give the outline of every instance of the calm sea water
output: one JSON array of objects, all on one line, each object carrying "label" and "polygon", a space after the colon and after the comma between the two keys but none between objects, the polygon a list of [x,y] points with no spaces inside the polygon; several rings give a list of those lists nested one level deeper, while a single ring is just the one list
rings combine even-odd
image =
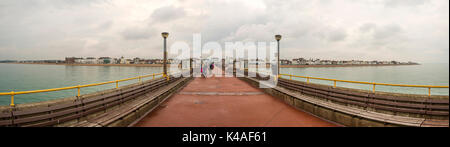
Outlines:
[{"label": "calm sea water", "polygon": [[[127,78],[136,76],[162,72],[162,68],[158,67],[132,67],[110,66],[71,66],[49,65],[6,64],[0,64],[0,92],[22,91],[55,88],[95,83]],[[403,84],[428,85],[449,85],[449,64],[423,64],[421,65],[397,66],[378,66],[356,67],[331,67],[309,68],[282,68],[280,73],[336,79],[373,82]],[[17,95],[15,97],[16,104],[35,102],[74,96],[77,94],[77,89],[33,94]],[[377,86],[376,91],[419,94],[427,94],[427,88],[405,88],[382,86]],[[115,83],[96,87],[82,88],[81,93],[84,94],[114,88]],[[338,83],[337,86],[370,90],[372,89],[372,85],[366,85],[342,83]],[[432,89],[432,95],[449,95],[449,89]],[[0,96],[0,105],[8,105],[10,102],[10,96]],[[312,82],[333,85],[332,81],[309,80]],[[125,85],[137,82],[137,80],[126,82],[121,82],[120,85]],[[295,80],[306,81],[299,78]]]},{"label": "calm sea water", "polygon": [[[155,73],[159,73],[162,72],[162,68],[158,67],[134,67],[112,66],[73,66],[51,65],[40,65],[18,64],[0,64],[0,92],[23,91],[56,88],[80,85],[103,82],[122,79]],[[77,94],[77,89],[69,90],[32,94],[15,95],[15,103],[18,104],[42,101],[60,98],[76,96]],[[99,86],[83,88],[81,90],[81,94],[89,93],[108,89],[115,88],[115,83]],[[8,105],[10,102],[10,96],[0,96],[0,105]],[[138,80],[130,80],[132,81],[120,82],[119,86],[125,85],[138,82]]]},{"label": "calm sea water", "polygon": [[[424,85],[430,85],[449,86],[449,63],[432,63],[424,64],[426,63],[419,65],[389,66],[372,66],[350,67],[328,67],[306,68],[282,68],[281,73],[296,75],[334,79],[371,82],[397,84]],[[428,94],[428,88],[420,88],[400,87],[384,86],[376,85],[376,91],[415,94]],[[362,89],[367,90],[372,90],[373,86],[371,85],[344,83],[337,82],[337,86]],[[440,88],[431,88],[431,95],[449,95],[449,89],[447,88],[442,89]],[[309,81],[322,84],[333,85],[333,81],[311,80]],[[306,79],[300,78],[294,78],[295,80],[306,81]]]}]

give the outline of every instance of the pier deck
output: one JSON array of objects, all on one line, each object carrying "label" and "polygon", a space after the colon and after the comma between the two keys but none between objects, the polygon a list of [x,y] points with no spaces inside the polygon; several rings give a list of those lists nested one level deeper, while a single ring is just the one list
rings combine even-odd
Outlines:
[{"label": "pier deck", "polygon": [[276,98],[264,93],[259,89],[251,86],[245,82],[235,78],[216,77],[214,78],[196,78],[179,92],[166,101],[135,125],[137,127],[333,127],[338,125],[321,119],[310,114],[296,109]]}]

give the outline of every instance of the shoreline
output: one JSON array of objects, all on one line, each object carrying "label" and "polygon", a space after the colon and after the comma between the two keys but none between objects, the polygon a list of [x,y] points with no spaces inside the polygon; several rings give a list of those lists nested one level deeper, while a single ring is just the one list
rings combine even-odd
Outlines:
[{"label": "shoreline", "polygon": [[[28,64],[47,65],[56,65],[75,66],[118,66],[137,67],[163,67],[163,64],[76,64],[56,63],[4,63],[7,64]],[[353,67],[372,66],[393,66],[412,65],[421,65],[419,64],[351,64],[347,65],[280,65],[282,69],[283,68],[300,68],[319,67]]]},{"label": "shoreline", "polygon": [[8,64],[29,64],[46,65],[57,65],[74,66],[120,66],[137,67],[163,67],[163,65],[161,64],[75,64],[57,63],[5,63]]},{"label": "shoreline", "polygon": [[419,64],[349,64],[347,65],[279,65],[283,68],[300,68],[317,67],[354,67],[371,66],[394,66],[411,65],[421,65]]}]

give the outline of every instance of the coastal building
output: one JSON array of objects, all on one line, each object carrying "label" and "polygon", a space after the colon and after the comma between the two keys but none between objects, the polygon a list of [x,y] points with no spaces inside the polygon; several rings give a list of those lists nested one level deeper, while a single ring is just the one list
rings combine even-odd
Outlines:
[{"label": "coastal building", "polygon": [[84,58],[75,58],[74,62],[75,60],[75,63],[79,64],[83,64],[84,60]]},{"label": "coastal building", "polygon": [[134,61],[130,59],[125,59],[125,64],[130,64]]},{"label": "coastal building", "polygon": [[320,63],[320,59],[311,59],[307,61],[307,65],[319,65]]},{"label": "coastal building", "polygon": [[[16,61],[23,63],[51,63],[82,64],[163,64],[163,59],[143,59],[136,57],[132,59],[125,59],[123,56],[119,58],[101,57],[97,59],[93,57],[82,58],[74,57],[66,57],[65,60],[38,60],[20,61]],[[385,64],[390,65],[403,64],[401,65],[410,64],[418,64],[410,61],[409,62],[387,61],[380,61],[372,60],[374,61],[352,60],[323,60],[311,58],[310,59],[300,58],[295,58],[291,60],[285,59],[281,59],[279,64],[286,65],[370,65]],[[166,64],[177,64],[183,61],[182,60],[174,59],[168,59]],[[256,59],[250,59],[248,64],[256,64]],[[220,58],[212,58],[211,61],[216,62],[221,62]],[[230,64],[233,62],[234,58],[230,57],[225,57],[229,60]],[[246,60],[248,59],[240,58],[235,60],[239,61],[237,62]],[[264,62],[264,59],[259,59],[259,62]],[[194,61],[199,60],[198,58],[194,58]],[[275,58],[272,62],[276,62]]]},{"label": "coastal building", "polygon": [[84,64],[98,64],[98,62],[96,58],[92,57],[86,57],[88,58],[84,59],[83,63],[84,61]]},{"label": "coastal building", "polygon": [[307,65],[305,64],[307,64],[307,60],[303,58],[296,58],[298,59],[293,59],[293,64]]},{"label": "coastal building", "polygon": [[81,58],[82,59],[84,58],[70,57],[66,57],[65,59],[65,63],[68,64],[73,64],[79,62],[80,62]]},{"label": "coastal building", "polygon": [[12,63],[19,62],[21,61],[13,60],[1,60],[0,63]]},{"label": "coastal building", "polygon": [[[70,64],[76,63],[75,62],[75,57],[66,57],[65,59],[65,63]],[[21,60],[21,62],[22,62],[22,61]]]},{"label": "coastal building", "polygon": [[140,58],[136,57],[135,59],[134,57],[132,64],[140,64]]},{"label": "coastal building", "polygon": [[144,59],[140,62],[142,63],[143,61],[143,64],[152,64],[150,59]]},{"label": "coastal building", "polygon": [[65,61],[61,60],[28,60],[26,61],[18,61],[21,63],[52,63],[56,64],[61,63],[65,63]]},{"label": "coastal building", "polygon": [[281,59],[280,62],[281,65],[288,65],[292,64],[292,61],[284,59]]},{"label": "coastal building", "polygon": [[99,57],[101,58],[97,58],[99,59],[97,60],[99,64],[112,64],[112,58],[108,57]]},{"label": "coastal building", "polygon": [[160,59],[150,59],[146,62],[149,64],[161,64],[164,62]]},{"label": "coastal building", "polygon": [[332,63],[332,61],[330,60],[322,60],[321,59],[320,64],[325,65],[331,65]]},{"label": "coastal building", "polygon": [[113,58],[112,60],[112,64],[119,64],[119,59],[117,58]]},{"label": "coastal building", "polygon": [[126,64],[126,61],[124,57],[122,56],[119,60],[118,58],[118,63],[121,64]]}]

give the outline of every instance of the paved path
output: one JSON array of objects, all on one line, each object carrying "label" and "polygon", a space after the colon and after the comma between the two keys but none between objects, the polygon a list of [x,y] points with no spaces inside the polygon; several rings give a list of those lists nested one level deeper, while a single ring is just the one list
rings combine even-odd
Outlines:
[{"label": "paved path", "polygon": [[154,127],[292,127],[331,127],[336,125],[296,109],[276,98],[264,93],[259,89],[253,87],[245,82],[235,78],[223,78],[196,78],[192,81],[178,93],[167,100],[138,123],[134,126],[143,127],[149,126]]}]

